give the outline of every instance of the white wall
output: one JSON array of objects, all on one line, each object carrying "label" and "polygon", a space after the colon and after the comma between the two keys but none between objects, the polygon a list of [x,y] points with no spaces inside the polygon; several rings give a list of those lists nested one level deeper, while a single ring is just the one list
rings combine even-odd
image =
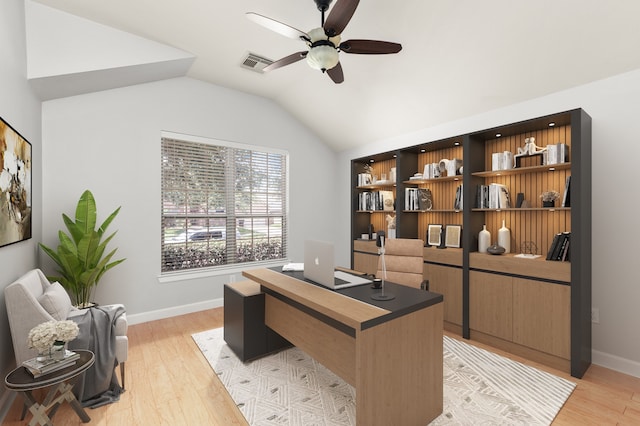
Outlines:
[{"label": "white wall", "polygon": [[593,195],[592,218],[593,242],[592,283],[592,306],[600,309],[600,324],[593,324],[593,362],[620,371],[640,377],[640,340],[637,335],[640,328],[640,287],[638,279],[638,262],[640,234],[637,218],[640,206],[637,187],[640,153],[640,120],[637,115],[640,110],[640,71],[635,71],[597,82],[440,126],[386,140],[377,141],[365,147],[340,153],[338,181],[346,183],[339,186],[340,216],[343,220],[335,221],[340,225],[338,245],[341,249],[338,260],[343,263],[349,260],[349,180],[350,159],[478,130],[581,107],[593,118],[593,168],[592,185]]},{"label": "white wall", "polygon": [[[57,246],[57,231],[64,227],[61,212],[73,215],[77,200],[84,189],[90,189],[97,199],[99,222],[118,206],[123,208],[109,229],[119,231],[109,247],[118,247],[117,256],[127,258],[126,262],[107,272],[99,286],[96,299],[99,303],[124,303],[132,321],[141,321],[221,304],[223,285],[228,275],[159,284],[157,277],[160,271],[160,131],[168,131],[283,149],[290,153],[290,255],[293,261],[302,261],[302,243],[305,238],[334,239],[334,204],[327,201],[333,199],[335,178],[332,172],[337,156],[316,137],[271,101],[187,78],[178,78],[164,81],[49,101],[43,103],[43,213],[43,240],[46,245]],[[52,271],[50,260],[42,253],[42,260],[47,270]]]},{"label": "white wall", "polygon": [[[20,0],[4,0],[0,17],[0,50],[2,57],[0,68],[0,116],[32,144],[33,171],[32,176],[33,239],[0,248],[0,371],[3,377],[15,363],[5,306],[3,289],[26,271],[36,266],[36,244],[41,234],[40,220],[42,216],[40,199],[41,193],[41,143],[40,102],[33,94],[26,80],[26,64],[24,31],[24,2]],[[0,421],[10,400],[10,393],[5,391],[4,386],[0,386]]]}]

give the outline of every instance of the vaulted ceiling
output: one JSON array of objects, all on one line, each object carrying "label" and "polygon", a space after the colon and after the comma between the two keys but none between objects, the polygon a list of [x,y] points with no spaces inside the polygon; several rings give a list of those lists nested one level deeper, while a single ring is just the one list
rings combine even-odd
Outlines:
[{"label": "vaulted ceiling", "polygon": [[[465,117],[640,68],[640,30],[637,24],[640,8],[638,0],[537,0],[533,1],[493,0],[362,0],[343,34],[343,39],[374,39],[402,43],[402,52],[391,55],[340,55],[345,81],[338,85],[302,61],[268,73],[258,73],[240,66],[249,52],[274,60],[306,48],[301,41],[284,37],[248,20],[244,13],[256,12],[306,32],[320,26],[321,16],[313,0],[239,0],[227,1],[179,0],[34,0],[40,4],[190,53],[194,57],[181,73],[190,77],[272,99],[338,151]],[[162,78],[163,72],[149,72],[149,80]]]}]

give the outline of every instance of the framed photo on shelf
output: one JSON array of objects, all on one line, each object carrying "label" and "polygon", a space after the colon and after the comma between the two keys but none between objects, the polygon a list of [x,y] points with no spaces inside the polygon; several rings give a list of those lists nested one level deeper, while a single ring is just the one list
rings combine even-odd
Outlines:
[{"label": "framed photo on shelf", "polygon": [[442,237],[442,229],[443,225],[439,224],[429,224],[427,231],[427,246],[440,246],[442,242],[441,235]]},{"label": "framed photo on shelf", "polygon": [[462,229],[461,225],[446,225],[445,232],[445,247],[460,248],[461,246],[461,237]]}]

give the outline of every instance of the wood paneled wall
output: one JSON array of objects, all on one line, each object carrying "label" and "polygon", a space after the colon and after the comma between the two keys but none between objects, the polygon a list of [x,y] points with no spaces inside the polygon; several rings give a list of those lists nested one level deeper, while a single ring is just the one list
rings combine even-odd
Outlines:
[{"label": "wood paneled wall", "polygon": [[[422,188],[427,188],[431,190],[433,198],[433,210],[425,213],[419,213],[418,226],[419,238],[426,240],[426,233],[429,224],[456,225],[462,225],[463,221],[463,216],[462,211],[453,211],[456,191],[457,187],[462,184],[462,176],[459,176],[459,180],[431,180],[430,182],[417,185]],[[461,145],[434,151],[428,151],[418,155],[418,164],[419,168],[418,172],[422,173],[425,165],[432,163],[438,163],[443,159],[456,159],[463,160],[463,149]]]},{"label": "wood paneled wall", "polygon": [[[512,206],[515,206],[517,193],[522,192],[525,200],[529,203],[530,208],[498,211],[486,211],[485,218],[487,228],[491,234],[492,242],[497,242],[498,231],[504,219],[507,228],[511,229],[511,252],[519,253],[524,251],[522,244],[532,242],[537,248],[537,254],[546,255],[556,233],[571,231],[571,210],[560,208],[565,189],[566,179],[571,173],[568,168],[559,168],[553,172],[543,171],[534,173],[518,174],[508,174],[487,178],[486,183],[497,183],[502,184],[509,188]],[[491,154],[497,152],[510,151],[516,154],[518,147],[524,147],[524,138],[534,137],[537,146],[544,147],[550,144],[563,143],[571,147],[571,130],[569,126],[560,126],[545,130],[494,139],[486,142],[485,157],[485,170],[490,171],[492,166]],[[561,195],[556,202],[556,208],[542,210],[541,192],[555,190]],[[540,157],[535,156],[523,159],[522,168],[540,165]],[[571,148],[569,148],[569,161],[571,158]]]}]

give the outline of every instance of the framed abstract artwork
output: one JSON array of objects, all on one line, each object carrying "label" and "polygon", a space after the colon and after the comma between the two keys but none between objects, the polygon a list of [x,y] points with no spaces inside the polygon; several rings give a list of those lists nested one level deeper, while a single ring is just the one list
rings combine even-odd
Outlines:
[{"label": "framed abstract artwork", "polygon": [[8,245],[31,238],[32,234],[32,187],[31,175],[32,169],[32,146],[25,138],[3,119],[0,116],[0,246]]}]

